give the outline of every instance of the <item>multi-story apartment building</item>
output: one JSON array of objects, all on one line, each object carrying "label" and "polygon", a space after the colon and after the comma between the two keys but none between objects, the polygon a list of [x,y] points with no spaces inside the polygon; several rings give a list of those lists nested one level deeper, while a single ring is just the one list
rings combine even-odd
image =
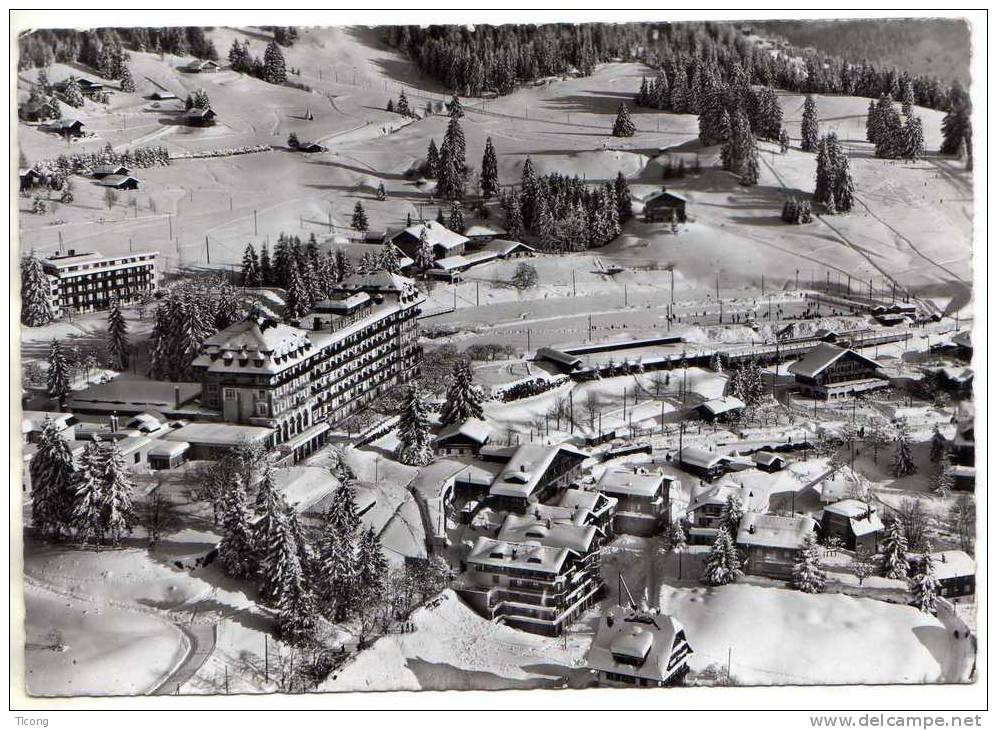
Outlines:
[{"label": "multi-story apartment building", "polygon": [[309,454],[324,443],[329,428],[375,400],[388,389],[414,377],[422,354],[416,340],[416,319],[422,299],[411,280],[382,272],[344,280],[334,299],[317,303],[315,310],[290,326],[255,316],[235,324],[206,340],[193,364],[202,384],[202,406],[219,411],[222,421],[272,428],[275,432],[274,443],[293,453],[295,461]]},{"label": "multi-story apartment building", "polygon": [[131,253],[119,256],[105,256],[91,252],[77,252],[71,249],[67,253],[52,256],[42,260],[43,269],[48,274],[51,286],[50,295],[57,317],[69,313],[81,313],[107,309],[113,298],[124,304],[135,302],[153,293],[157,285],[156,252]]},{"label": "multi-story apartment building", "polygon": [[575,524],[570,520],[537,519],[510,514],[496,538],[481,536],[462,563],[463,572],[458,593],[478,612],[491,619],[499,619],[509,625],[529,632],[547,635],[560,635],[566,626],[583,611],[596,603],[603,588],[600,576],[600,547],[603,542],[598,529],[593,524]]}]

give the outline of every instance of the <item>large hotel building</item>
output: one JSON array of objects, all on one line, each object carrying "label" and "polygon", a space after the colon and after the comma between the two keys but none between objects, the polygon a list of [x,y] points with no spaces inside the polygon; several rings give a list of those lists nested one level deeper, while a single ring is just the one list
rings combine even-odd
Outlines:
[{"label": "large hotel building", "polygon": [[42,260],[42,265],[51,285],[50,297],[54,306],[56,317],[69,313],[82,313],[107,309],[112,299],[116,299],[122,304],[133,303],[153,293],[157,287],[156,252],[131,253],[118,256],[105,256],[91,252],[78,253],[73,249],[64,254],[53,255]]},{"label": "large hotel building", "polygon": [[317,303],[313,311],[292,326],[253,316],[208,338],[193,365],[202,385],[202,406],[220,412],[221,421],[274,429],[272,444],[293,453],[294,461],[306,456],[324,444],[329,427],[367,406],[393,386],[408,381],[416,374],[421,354],[416,335],[417,318],[422,297],[410,279],[382,271],[348,278],[340,286],[334,298]]}]

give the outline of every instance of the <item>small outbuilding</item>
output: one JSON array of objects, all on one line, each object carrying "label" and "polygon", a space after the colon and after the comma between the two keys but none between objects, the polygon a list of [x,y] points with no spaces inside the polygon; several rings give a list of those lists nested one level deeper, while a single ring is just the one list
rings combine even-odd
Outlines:
[{"label": "small outbuilding", "polygon": [[96,181],[99,185],[119,190],[136,190],[140,188],[140,183],[138,179],[130,175],[124,174],[111,174]]},{"label": "small outbuilding", "polygon": [[686,471],[697,476],[706,481],[711,481],[723,475],[726,471],[726,463],[724,458],[718,455],[697,447],[684,447],[677,453],[676,458],[680,467]]},{"label": "small outbuilding", "polygon": [[153,470],[166,470],[176,468],[186,462],[190,447],[189,443],[182,441],[158,440],[150,448],[147,456],[149,467]]},{"label": "small outbuilding", "polygon": [[698,405],[695,409],[698,415],[703,419],[709,422],[713,422],[732,419],[742,412],[746,405],[742,400],[733,396],[725,396],[720,398],[710,399]]},{"label": "small outbuilding", "polygon": [[769,451],[759,451],[754,454],[753,458],[756,468],[762,471],[771,473],[779,471],[786,467],[787,461],[785,457],[779,454]]},{"label": "small outbuilding", "polygon": [[178,96],[172,92],[164,90],[155,90],[149,95],[148,99],[155,101],[166,101],[179,100]]},{"label": "small outbuilding", "polygon": [[185,115],[185,121],[188,126],[199,127],[204,127],[213,126],[216,122],[217,114],[209,107],[203,108],[195,107],[188,110]]},{"label": "small outbuilding", "polygon": [[130,169],[122,165],[115,165],[101,165],[94,168],[91,173],[91,176],[96,179],[100,179],[112,176],[126,176],[132,173]]},{"label": "small outbuilding", "polygon": [[644,201],[644,217],[649,222],[685,222],[687,219],[686,215],[687,203],[686,199],[682,196],[666,190],[662,190]]},{"label": "small outbuilding", "polygon": [[24,169],[19,169],[20,191],[32,189],[41,185],[43,181],[43,177],[38,171],[33,168],[28,168]]},{"label": "small outbuilding", "polygon": [[446,456],[461,456],[478,454],[482,446],[486,445],[492,436],[493,430],[491,426],[481,419],[471,418],[460,424],[454,424],[444,429],[434,440],[434,450],[437,455]]},{"label": "small outbuilding", "polygon": [[196,59],[181,68],[188,73],[212,73],[221,70],[221,65],[215,61],[210,59]]},{"label": "small outbuilding", "polygon": [[847,550],[860,551],[870,555],[877,553],[879,541],[884,531],[884,526],[877,512],[876,508],[858,499],[846,499],[826,506],[821,516],[821,533],[824,538],[833,537],[839,538]]},{"label": "small outbuilding", "polygon": [[48,123],[44,128],[48,131],[56,133],[72,138],[82,137],[85,133],[85,126],[83,122],[75,119],[60,119]]}]

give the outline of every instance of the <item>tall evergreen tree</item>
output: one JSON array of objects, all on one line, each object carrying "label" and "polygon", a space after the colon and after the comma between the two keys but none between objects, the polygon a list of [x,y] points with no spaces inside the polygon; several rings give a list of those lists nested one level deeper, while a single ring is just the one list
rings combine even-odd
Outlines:
[{"label": "tall evergreen tree", "polygon": [[310,294],[306,285],[302,278],[298,264],[292,260],[290,278],[287,285],[285,304],[285,316],[290,319],[297,319],[305,315],[311,308]]},{"label": "tall evergreen tree", "polygon": [[363,206],[361,202],[357,201],[353,213],[351,225],[354,230],[362,234],[366,232],[369,228],[367,217]]},{"label": "tall evergreen tree", "polygon": [[743,574],[741,569],[740,560],[737,555],[735,545],[728,530],[720,529],[705,561],[704,570],[704,578],[709,585],[714,586],[726,585],[734,582]]},{"label": "tall evergreen tree", "polygon": [[427,171],[430,178],[437,178],[439,174],[440,164],[440,157],[438,149],[434,139],[431,138],[429,144],[427,152]]},{"label": "tall evergreen tree", "polygon": [[57,539],[70,529],[77,485],[77,471],[68,441],[61,436],[55,422],[46,416],[36,451],[30,462],[30,469],[32,489],[31,497],[32,521],[35,528],[41,535]]},{"label": "tall evergreen tree", "polygon": [[395,107],[396,113],[406,116],[411,116],[411,110],[409,106],[407,98],[403,90],[400,93],[398,101]]},{"label": "tall evergreen tree", "polygon": [[264,81],[273,84],[283,84],[287,79],[287,72],[285,60],[282,52],[278,44],[272,40],[267,46],[264,55],[262,77]]},{"label": "tall evergreen tree", "polygon": [[954,85],[948,93],[948,110],[942,122],[942,133],[943,139],[940,149],[940,153],[948,155],[957,155],[963,147],[968,153],[971,149],[972,133],[971,118],[972,106],[969,94],[958,85]]},{"label": "tall evergreen tree", "polygon": [[732,539],[736,538],[740,523],[744,515],[744,507],[742,501],[737,495],[731,494],[727,498],[722,510],[718,524],[718,528],[725,530],[729,533]]},{"label": "tall evergreen tree", "polygon": [[801,128],[801,150],[808,152],[816,152],[818,148],[818,122],[816,101],[813,96],[809,95],[805,98]]},{"label": "tall evergreen tree", "polygon": [[398,425],[398,458],[403,463],[416,466],[424,466],[432,460],[431,435],[427,408],[419,387],[417,383],[412,383],[409,387],[402,409]]},{"label": "tall evergreen tree", "polygon": [[892,472],[895,477],[900,478],[916,473],[917,467],[912,454],[909,429],[906,422],[902,421],[898,424],[895,444],[895,448],[892,468]]},{"label": "tall evergreen tree", "polygon": [[414,260],[419,269],[424,272],[431,268],[435,261],[435,253],[429,240],[427,228],[423,226],[420,231],[419,246],[415,253]]},{"label": "tall evergreen tree", "polygon": [[910,588],[913,598],[914,605],[924,613],[934,613],[938,594],[940,589],[940,584],[937,578],[933,557],[926,552],[921,555],[916,564],[915,572],[910,581]]},{"label": "tall evergreen tree", "polygon": [[621,225],[625,223],[632,218],[632,203],[631,194],[627,180],[621,171],[619,171],[614,184],[614,191],[618,215],[618,220]]},{"label": "tall evergreen tree", "polygon": [[453,366],[450,385],[447,390],[445,403],[441,412],[440,420],[442,424],[460,424],[470,418],[482,419],[483,415],[478,388],[474,387],[472,380],[472,371],[468,362],[462,360]]},{"label": "tall evergreen tree", "polygon": [[54,310],[50,296],[51,286],[41,262],[32,251],[26,256],[21,259],[20,271],[21,275],[21,323],[30,327],[45,326],[54,320]]},{"label": "tall evergreen tree", "polygon": [[103,541],[105,533],[104,508],[104,491],[105,455],[95,440],[85,447],[81,460],[71,522],[78,538],[84,545],[93,543],[99,546]]},{"label": "tall evergreen tree", "polygon": [[343,620],[355,610],[358,594],[359,567],[357,545],[360,521],[356,513],[355,491],[351,479],[340,477],[340,486],[335,493],[333,501],[326,513],[318,548],[318,596],[336,620]]},{"label": "tall evergreen tree", "polygon": [[112,367],[119,371],[126,371],[129,365],[129,345],[127,336],[128,330],[126,322],[117,299],[111,301],[108,312],[107,323],[108,328],[107,335],[107,347]]},{"label": "tall evergreen tree", "polygon": [[811,531],[805,537],[797,555],[793,570],[793,584],[798,590],[808,593],[822,593],[826,584],[827,574],[821,564],[820,547],[817,541],[817,534]]},{"label": "tall evergreen tree", "polygon": [[246,578],[255,576],[257,568],[257,559],[253,542],[253,529],[251,524],[246,490],[242,477],[238,474],[234,474],[230,483],[224,486],[222,494],[221,524],[223,535],[218,547],[218,558],[225,571],[233,577]]},{"label": "tall evergreen tree", "polygon": [[132,500],[133,482],[122,454],[116,442],[112,440],[107,447],[104,462],[102,505],[102,518],[104,525],[104,532],[113,545],[117,545],[126,533],[130,534],[136,521],[136,516]]},{"label": "tall evergreen tree", "polygon": [[48,358],[48,366],[46,379],[48,395],[56,399],[61,403],[71,390],[70,377],[70,367],[67,356],[58,340],[52,339]]},{"label": "tall evergreen tree", "polygon": [[260,269],[260,263],[253,245],[249,243],[244,250],[242,260],[241,277],[243,286],[250,287],[258,287],[262,285],[262,279]]},{"label": "tall evergreen tree", "polygon": [[902,580],[906,580],[909,572],[909,564],[907,556],[908,544],[901,519],[897,518],[888,524],[882,546],[883,558],[883,567],[885,577]]},{"label": "tall evergreen tree", "polygon": [[465,229],[463,210],[460,200],[451,200],[451,209],[448,224],[448,228],[453,231],[461,234]]},{"label": "tall evergreen tree", "polygon": [[274,272],[271,262],[268,243],[264,243],[261,248],[259,268],[259,274],[261,285],[267,286],[271,286],[275,283]]},{"label": "tall evergreen tree", "polygon": [[617,114],[612,131],[612,135],[616,137],[633,137],[636,131],[636,126],[630,117],[629,111],[625,103],[620,102]]},{"label": "tall evergreen tree", "polygon": [[486,201],[498,194],[499,187],[497,157],[491,138],[490,136],[486,140],[481,166],[480,180],[481,194]]},{"label": "tall evergreen tree", "polygon": [[454,102],[451,108],[450,118],[440,151],[440,159],[437,180],[437,192],[439,197],[447,200],[462,199],[464,194],[465,173],[466,165],[466,144],[463,131],[459,121],[463,115],[458,102],[454,96]]}]

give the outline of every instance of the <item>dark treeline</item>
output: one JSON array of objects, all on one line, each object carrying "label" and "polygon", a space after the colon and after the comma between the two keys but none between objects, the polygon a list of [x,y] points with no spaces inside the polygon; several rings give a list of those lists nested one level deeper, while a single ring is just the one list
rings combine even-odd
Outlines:
[{"label": "dark treeline", "polygon": [[[878,66],[868,62],[853,64],[831,55],[809,52],[802,64],[790,54],[773,54],[757,45],[731,24],[693,22],[689,23],[619,24],[477,25],[473,31],[463,26],[395,26],[385,29],[386,42],[406,53],[422,70],[455,92],[468,96],[488,92],[504,94],[546,76],[573,73],[589,75],[597,63],[614,59],[643,61],[667,75],[669,83],[687,91],[676,96],[699,96],[708,77],[720,84],[730,83],[738,67],[750,84],[778,88],[800,93],[845,94],[878,98],[886,93],[895,97],[904,79],[910,80],[916,104],[936,109],[948,109],[949,90],[936,76],[903,74],[894,67]],[[696,113],[696,109],[679,108],[673,110]]]},{"label": "dark treeline", "polygon": [[55,62],[66,63],[78,62],[95,69],[101,69],[101,54],[106,53],[106,49],[127,49],[140,52],[167,53],[178,55],[191,55],[198,58],[215,60],[219,57],[213,43],[204,33],[211,28],[197,27],[138,27],[134,28],[99,28],[80,31],[72,29],[43,29],[24,34],[18,39],[19,49],[19,68],[46,67]]},{"label": "dark treeline", "polygon": [[590,75],[596,63],[616,58],[632,60],[644,42],[645,30],[641,24],[548,24],[544,25],[476,25],[473,31],[463,26],[393,26],[384,29],[386,41],[406,54],[425,72],[459,94],[476,96],[488,91],[504,95],[524,84],[546,76],[561,75],[574,71],[582,75]]}]

